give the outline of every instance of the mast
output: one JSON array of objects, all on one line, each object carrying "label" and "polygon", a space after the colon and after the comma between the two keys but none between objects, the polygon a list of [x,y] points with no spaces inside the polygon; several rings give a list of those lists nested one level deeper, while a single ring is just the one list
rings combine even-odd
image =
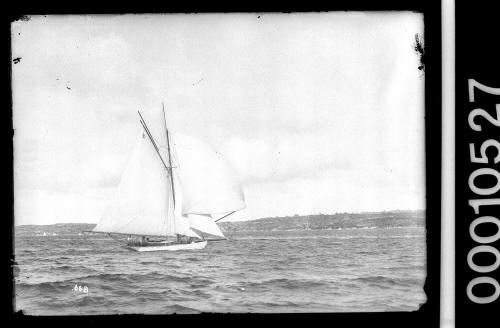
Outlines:
[{"label": "mast", "polygon": [[[168,130],[166,124],[166,118],[164,108],[164,104],[162,101],[162,108],[164,120],[164,126],[166,134],[167,142],[168,157],[169,165],[170,171],[169,169],[170,174],[171,186],[173,202],[173,206],[174,216],[175,216],[175,195],[174,186],[173,173],[171,157],[170,147]],[[175,218],[174,219],[174,226],[175,224]]]},{"label": "mast", "polygon": [[175,195],[174,186],[173,175],[171,157],[170,146],[168,128],[167,130],[166,122],[166,118],[165,116],[164,105],[162,101],[162,108],[164,119],[165,128],[167,140],[168,157],[170,170],[171,187],[172,191],[173,201],[174,211],[175,209]]},{"label": "mast", "polygon": [[154,147],[163,165],[167,171],[171,173],[162,158],[156,143],[148,128],[140,112],[138,110],[139,115],[141,119],[140,122],[148,136]]}]

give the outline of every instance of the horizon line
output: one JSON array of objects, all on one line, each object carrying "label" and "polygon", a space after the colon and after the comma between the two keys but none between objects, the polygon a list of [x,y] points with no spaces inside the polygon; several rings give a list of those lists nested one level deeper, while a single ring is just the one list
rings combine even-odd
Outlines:
[{"label": "horizon line", "polygon": [[[271,218],[301,217],[307,216],[326,215],[351,214],[371,214],[389,212],[407,212],[424,211],[427,209],[390,209],[392,210],[373,211],[351,212],[344,212],[326,213],[304,214],[295,214],[280,216],[269,216],[246,220],[226,221],[220,223],[231,222],[245,222]],[[31,226],[44,226],[68,224],[96,224],[98,223],[82,222],[58,222],[60,223],[42,224],[26,224],[14,225],[14,227]]]}]

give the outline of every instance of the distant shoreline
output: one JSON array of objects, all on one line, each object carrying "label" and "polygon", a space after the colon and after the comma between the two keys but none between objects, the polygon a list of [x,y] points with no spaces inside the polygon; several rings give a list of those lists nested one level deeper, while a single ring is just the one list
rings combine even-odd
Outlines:
[{"label": "distant shoreline", "polygon": [[[297,215],[282,216],[270,217],[266,217],[248,220],[242,221],[225,221],[220,223],[226,223],[251,222],[263,220],[274,219],[286,219],[290,218],[297,219],[311,219],[322,217],[348,216],[350,217],[362,215],[385,215],[395,213],[393,214],[412,213],[420,213],[424,214],[426,210],[424,209],[417,209],[415,210],[398,210],[376,211],[356,212],[352,213],[348,212],[339,212],[332,214],[326,214],[318,213],[320,214]],[[80,222],[60,222],[62,223],[44,224],[30,224],[14,225],[14,228],[20,227],[39,226],[81,225],[96,225],[96,223]]]},{"label": "distant shoreline", "polygon": [[[218,224],[222,231],[226,233],[239,232],[262,231],[316,230],[333,230],[375,228],[421,227],[425,227],[425,210],[396,210],[394,211],[351,213],[320,214],[308,215],[301,215],[259,218],[254,220],[219,222]],[[91,230],[95,227],[96,223],[58,223],[47,225],[20,225],[15,227],[15,233],[21,233],[33,230],[41,232],[43,231],[50,233],[75,233],[79,231]]]}]

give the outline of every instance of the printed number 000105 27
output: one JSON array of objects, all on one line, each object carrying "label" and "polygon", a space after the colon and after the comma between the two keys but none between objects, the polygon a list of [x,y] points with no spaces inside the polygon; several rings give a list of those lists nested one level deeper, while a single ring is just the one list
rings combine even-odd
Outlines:
[{"label": "printed number 000105 27", "polygon": [[[483,215],[476,218],[470,223],[469,232],[471,239],[480,244],[472,248],[467,255],[467,262],[470,268],[475,272],[485,274],[495,271],[500,265],[500,253],[494,246],[484,244],[492,244],[500,238],[500,221],[497,217]],[[468,184],[470,189],[474,194],[484,196],[489,196],[497,193],[500,189],[500,173],[492,167],[485,167],[477,169],[470,173],[468,180]],[[468,298],[473,302],[479,304],[485,304],[493,302],[500,296],[500,286],[496,279],[486,275],[482,275],[471,280],[468,284],[466,290]],[[471,163],[480,164],[491,164],[492,166],[500,162],[500,143],[496,140],[492,139],[484,140],[478,150],[473,143],[469,143],[470,159]],[[479,108],[475,108],[469,113],[468,118],[469,127],[474,131],[481,132],[483,127],[474,120],[478,116],[482,117],[495,127],[500,127],[500,104],[495,104],[496,118],[483,109]],[[495,88],[484,85],[473,79],[468,79],[469,103],[475,102],[474,87],[485,93],[493,95],[500,95],[500,88]],[[469,204],[473,209],[476,215],[480,215],[480,206],[489,206],[500,205],[500,198],[483,198],[479,199],[470,199]],[[476,226],[486,223],[491,223],[497,225],[497,230],[495,234],[491,236],[479,236],[476,232]],[[489,253],[495,256],[495,262],[490,265],[479,265],[474,262],[474,255],[479,253]],[[478,296],[473,293],[473,287],[479,284],[488,284],[494,287],[494,293],[489,296]],[[491,176],[495,178],[496,182],[494,186],[487,188],[477,186],[476,179],[481,176]],[[490,159],[485,151],[490,147],[496,148],[496,156]],[[479,150],[479,157],[476,151]]]}]

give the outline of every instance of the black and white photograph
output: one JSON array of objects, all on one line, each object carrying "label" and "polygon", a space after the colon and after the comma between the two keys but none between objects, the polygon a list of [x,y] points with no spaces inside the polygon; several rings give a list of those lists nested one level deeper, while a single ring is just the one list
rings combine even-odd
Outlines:
[{"label": "black and white photograph", "polygon": [[423,286],[428,278],[426,188],[426,148],[426,126],[426,79],[424,14],[416,11],[333,11],[304,13],[219,13],[94,15],[28,15],[10,23],[12,96],[14,224],[14,312],[36,316],[112,315],[123,314],[415,312],[429,301]]}]

